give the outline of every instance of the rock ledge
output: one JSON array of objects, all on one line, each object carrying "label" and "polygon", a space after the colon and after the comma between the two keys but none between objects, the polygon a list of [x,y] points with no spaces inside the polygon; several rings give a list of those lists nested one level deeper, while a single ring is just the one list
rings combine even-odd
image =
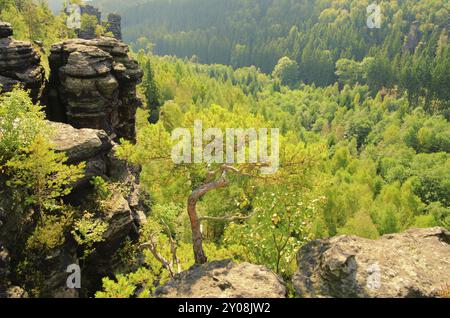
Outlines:
[{"label": "rock ledge", "polygon": [[436,297],[444,288],[450,284],[450,232],[441,227],[425,229],[412,229],[403,233],[386,235],[375,241],[351,236],[342,236],[314,241],[304,246],[298,254],[298,269],[292,280],[297,293],[301,297],[391,297],[395,298],[414,297]]},{"label": "rock ledge", "polygon": [[215,261],[201,266],[195,265],[187,271],[183,272],[167,284],[157,289],[156,296],[164,298],[284,298],[286,295],[286,290],[281,279],[276,275],[264,267],[247,263],[236,264],[229,260]]}]

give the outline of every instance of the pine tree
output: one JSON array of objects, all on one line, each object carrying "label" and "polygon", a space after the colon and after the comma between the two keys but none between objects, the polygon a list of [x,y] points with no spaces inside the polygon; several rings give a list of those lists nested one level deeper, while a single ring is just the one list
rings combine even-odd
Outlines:
[{"label": "pine tree", "polygon": [[153,69],[150,61],[147,61],[145,65],[145,77],[143,83],[144,92],[146,99],[148,108],[150,113],[149,120],[150,123],[156,123],[159,119],[159,109],[161,105],[161,101],[160,92],[157,84],[155,80],[154,75]]}]

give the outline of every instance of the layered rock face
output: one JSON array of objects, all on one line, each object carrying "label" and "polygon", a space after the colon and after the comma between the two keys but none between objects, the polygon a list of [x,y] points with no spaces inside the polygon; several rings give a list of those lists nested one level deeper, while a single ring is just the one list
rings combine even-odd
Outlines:
[{"label": "layered rock face", "polygon": [[[101,13],[98,9],[93,6],[89,5],[84,5],[80,6],[80,11],[81,15],[87,15],[95,17],[97,21],[97,24],[100,24],[101,20]],[[95,28],[91,29],[79,30],[77,32],[77,36],[82,39],[92,39],[96,37],[95,30]]]},{"label": "layered rock face", "polygon": [[156,290],[157,297],[166,298],[286,298],[286,290],[281,279],[276,275],[263,266],[254,265],[247,263],[236,264],[229,260],[216,261],[200,266],[196,265],[187,271],[180,274],[173,280]]},{"label": "layered rock face", "polygon": [[108,16],[106,24],[107,24],[106,29],[107,32],[111,32],[116,39],[121,40],[122,40],[121,23],[121,16],[117,14],[112,13],[108,15]]},{"label": "layered rock face", "polygon": [[[52,138],[54,149],[67,155],[69,164],[86,163],[85,176],[70,186],[74,189],[64,200],[70,205],[78,207],[80,211],[91,211],[94,204],[92,178],[100,176],[110,184],[117,183],[126,191],[114,191],[109,203],[107,211],[96,211],[94,217],[106,222],[108,226],[103,236],[103,241],[95,246],[95,251],[86,263],[82,273],[84,289],[88,292],[99,289],[102,277],[112,275],[116,265],[112,256],[127,238],[136,239],[138,235],[138,227],[146,222],[138,179],[140,168],[126,163],[115,156],[116,141],[120,138],[135,140],[135,112],[140,103],[136,95],[136,86],[143,74],[137,63],[128,56],[129,49],[126,45],[112,38],[101,38],[90,40],[75,39],[53,45],[49,62],[51,67],[50,81],[43,91],[44,72],[37,53],[30,44],[11,39],[12,29],[9,24],[1,23],[0,31],[0,84],[8,83],[7,89],[20,82],[25,88],[30,89],[35,101],[42,96],[53,133]],[[40,259],[39,271],[45,285],[41,291],[42,295],[49,297],[80,297],[78,290],[66,288],[67,275],[66,266],[78,263],[79,252],[74,241],[69,238],[63,246],[52,251]],[[8,281],[8,264],[9,254],[4,246],[0,243],[0,297],[25,297],[26,293]],[[14,229],[13,223],[1,207],[8,207],[8,197],[5,195],[0,198],[0,225],[4,234]]]},{"label": "layered rock face", "polygon": [[50,61],[51,74],[48,89],[48,115],[51,120],[67,123],[77,128],[89,128],[105,130],[109,134],[114,134],[117,138],[135,139],[135,114],[140,102],[136,95],[136,85],[141,81],[143,74],[136,61],[128,56],[128,46],[113,38],[102,37],[97,39],[89,40],[74,39],[53,45],[51,50]]},{"label": "layered rock face", "polygon": [[0,38],[5,38],[9,37],[13,35],[13,30],[11,24],[4,22],[0,22]]},{"label": "layered rock face", "polygon": [[40,64],[40,57],[38,52],[32,47],[31,43],[15,40],[12,38],[13,30],[9,23],[0,22],[0,80],[1,92],[10,91],[15,85],[21,85],[26,89],[30,90],[31,96],[35,102],[40,99],[45,80],[45,73],[44,69]]},{"label": "layered rock face", "polygon": [[87,187],[92,177],[99,176],[107,176],[107,155],[112,148],[113,144],[108,135],[103,130],[85,129],[76,129],[69,125],[55,122],[51,122],[50,124],[55,133],[52,139],[55,151],[63,152],[67,155],[68,159],[67,163],[72,164],[77,164],[81,162],[86,162],[85,176],[74,185],[75,189]]},{"label": "layered rock face", "polygon": [[104,131],[92,129],[76,129],[67,124],[59,123],[50,123],[56,133],[52,140],[56,151],[66,153],[69,164],[87,163],[84,177],[72,186],[73,190],[67,200],[76,205],[83,206],[91,189],[90,182],[92,178],[98,176],[111,182],[119,182],[122,187],[126,187],[128,195],[124,197],[119,192],[113,195],[108,213],[98,216],[109,223],[109,227],[104,236],[105,242],[102,246],[108,248],[108,253],[117,248],[127,235],[138,235],[137,227],[146,222],[142,210],[142,204],[140,200],[140,189],[138,180],[139,168],[126,163],[115,156],[115,149],[116,145]]},{"label": "layered rock face", "polygon": [[[90,183],[93,177],[99,176],[111,183],[120,183],[121,187],[127,190],[125,195],[120,192],[114,192],[108,203],[108,209],[104,212],[99,211],[94,214],[95,218],[103,221],[108,225],[103,237],[103,241],[95,245],[95,251],[84,265],[82,274],[83,288],[90,291],[100,289],[101,278],[113,274],[116,265],[112,256],[127,238],[136,239],[139,232],[139,228],[146,220],[141,200],[138,179],[139,168],[130,165],[116,158],[114,149],[117,145],[111,139],[105,131],[85,128],[77,129],[67,124],[54,122],[50,122],[53,133],[52,142],[56,151],[65,153],[70,164],[86,163],[86,170],[82,179],[71,185],[73,189],[70,195],[64,200],[74,206],[78,206],[81,211],[87,210],[91,211],[93,189]],[[75,244],[70,240],[62,247],[45,256],[42,261],[41,274],[45,276],[45,286],[41,292],[48,297],[79,297],[79,290],[67,288],[66,283],[68,275],[65,269],[72,264],[78,264],[78,253]]]},{"label": "layered rock face", "polygon": [[298,270],[294,276],[293,281],[296,291],[300,297],[430,297],[435,297],[450,284],[450,233],[442,228],[433,228],[429,229],[413,229],[400,234],[394,234],[386,235],[375,241],[349,236],[341,236],[328,239],[314,241],[304,246],[298,254]]}]

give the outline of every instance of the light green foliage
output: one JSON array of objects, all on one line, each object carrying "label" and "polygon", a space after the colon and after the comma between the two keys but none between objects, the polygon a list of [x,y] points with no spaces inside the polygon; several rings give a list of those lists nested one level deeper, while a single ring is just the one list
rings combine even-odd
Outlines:
[{"label": "light green foliage", "polygon": [[98,22],[96,17],[88,14],[83,14],[81,17],[81,27],[80,31],[83,32],[85,32],[91,34],[95,34],[97,28]]},{"label": "light green foliage", "polygon": [[309,201],[304,194],[293,190],[296,185],[291,183],[292,187],[282,187],[281,189],[276,186],[268,187],[261,195],[254,198],[254,216],[245,223],[234,223],[227,226],[224,237],[224,244],[245,245],[246,257],[258,264],[264,264],[275,272],[288,277],[293,274],[295,267],[295,258],[299,248],[306,242],[313,239],[312,230],[312,221],[316,218],[322,198]]},{"label": "light green foliage", "polygon": [[0,161],[3,174],[6,178],[5,185],[12,189],[17,196],[23,209],[31,206],[40,214],[42,223],[46,212],[62,209],[61,198],[71,192],[70,185],[82,176],[84,164],[74,165],[66,165],[66,154],[57,153],[51,149],[51,142],[46,139],[51,134],[40,107],[33,104],[25,91],[15,90],[2,96],[0,102],[0,129],[1,133],[0,144]]},{"label": "light green foliage", "polygon": [[140,280],[135,278],[135,276],[128,278],[122,275],[116,276],[117,282],[114,281],[108,278],[103,278],[102,283],[103,281],[103,291],[97,291],[95,297],[98,298],[130,298],[136,288],[134,284],[140,283]]},{"label": "light green foliage", "polygon": [[172,202],[165,204],[157,204],[152,207],[152,218],[159,221],[168,226],[171,232],[176,234],[177,238],[180,237],[189,237],[190,229],[188,226],[188,219],[184,207],[177,205]]},{"label": "light green foliage", "polygon": [[74,223],[74,227],[71,232],[75,240],[83,249],[83,255],[80,259],[86,259],[94,250],[94,244],[103,241],[103,235],[108,227],[107,223],[99,219],[94,218],[93,214],[84,211],[82,218],[78,220]]},{"label": "light green foliage", "polygon": [[[97,297],[153,297],[157,286],[164,284],[179,270],[187,270],[194,262],[190,221],[186,212],[187,199],[193,190],[209,181],[218,164],[173,164],[171,132],[180,127],[192,128],[195,120],[202,120],[204,128],[280,128],[280,170],[265,179],[246,165],[234,165],[246,173],[227,175],[228,186],[207,193],[197,202],[196,211],[202,217],[204,248],[209,260],[230,258],[237,262],[246,261],[265,265],[288,280],[295,269],[295,256],[301,246],[314,238],[346,234],[375,239],[384,234],[398,232],[413,227],[450,226],[449,90],[448,7],[444,0],[424,1],[382,2],[385,23],[382,30],[366,30],[366,1],[230,0],[196,0],[196,6],[190,6],[191,0],[183,1],[183,11],[178,2],[155,0],[145,4],[135,11],[130,3],[122,17],[137,22],[123,31],[126,39],[135,40],[134,46],[141,50],[135,56],[146,74],[138,92],[146,97],[148,107],[137,111],[137,144],[122,141],[117,151],[118,156],[142,167],[140,179],[143,190],[150,195],[147,225],[143,228],[138,242],[129,241],[114,257],[122,266],[115,278],[105,278]],[[107,223],[87,212],[82,214],[64,205],[60,199],[70,192],[70,185],[80,176],[83,165],[67,166],[64,155],[52,151],[43,114],[39,106],[32,104],[24,91],[16,90],[0,98],[0,190],[12,198],[12,214],[17,214],[18,222],[13,225],[18,266],[15,274],[37,296],[44,276],[36,267],[47,254],[65,244],[65,239],[71,232],[86,260],[107,229]],[[17,39],[43,40],[45,49],[53,42],[72,35],[66,30],[63,17],[52,17],[42,2],[0,0],[0,19],[13,23]],[[99,178],[93,178],[96,202],[89,211],[108,213],[129,191]],[[420,22],[415,47],[406,47],[411,17]],[[104,30],[83,16],[83,25],[101,34]],[[157,57],[150,52],[188,57],[182,60],[172,56]],[[165,10],[152,10],[155,4]],[[107,5],[117,5],[116,1],[108,1]]]},{"label": "light green foliage", "polygon": [[72,222],[73,214],[70,210],[61,216],[53,215],[45,215],[44,219],[36,226],[32,235],[27,239],[26,248],[37,253],[48,252],[62,246],[65,242],[65,234]]},{"label": "light green foliage", "polygon": [[71,192],[70,185],[83,176],[84,164],[74,165],[65,165],[67,158],[65,154],[55,152],[50,148],[50,144],[43,136],[38,135],[32,143],[32,144],[25,148],[19,149],[19,153],[6,163],[5,166],[11,178],[5,183],[10,187],[28,189],[28,194],[25,199],[25,204],[35,206],[41,214],[45,211],[51,211],[61,208],[61,204],[60,199]]},{"label": "light green foliage", "polygon": [[345,226],[337,231],[339,235],[354,235],[365,238],[372,239],[378,239],[379,235],[378,231],[371,218],[369,214],[362,211],[359,211],[352,217],[347,221]]},{"label": "light green foliage", "polygon": [[[66,154],[53,151],[50,139],[52,135],[51,130],[46,121],[40,106],[33,105],[26,91],[15,90],[2,96],[0,102],[0,161],[1,167],[0,188],[1,196],[9,198],[8,206],[7,225],[0,233],[2,239],[8,238],[11,249],[15,251],[13,256],[17,266],[10,269],[22,286],[26,287],[32,296],[43,296],[48,268],[44,265],[47,257],[66,244],[66,240],[76,217],[76,210],[63,204],[63,198],[71,193],[71,187],[84,173],[84,163],[73,165],[67,164]],[[2,208],[6,207],[3,200]]]},{"label": "light green foliage", "polygon": [[16,154],[21,149],[28,147],[34,140],[37,135],[41,133],[44,135],[47,134],[44,122],[44,115],[40,106],[34,105],[26,92],[21,90],[15,90],[0,96],[0,164],[4,164]]},{"label": "light green foliage", "polygon": [[[167,227],[154,219],[150,219],[142,230],[139,245],[151,241],[155,250],[151,251],[146,248],[136,252],[144,258],[145,266],[138,269],[128,274],[120,274],[116,275],[115,279],[104,278],[102,291],[98,291],[95,295],[96,298],[127,298],[131,297],[146,298],[153,297],[157,287],[166,283],[171,279],[169,271],[163,265],[155,256],[154,252],[156,252],[162,257],[172,263],[173,252],[171,244],[168,236]],[[239,260],[244,250],[238,246],[223,247],[219,247],[211,243],[205,244],[205,249],[211,260],[215,260],[230,259]],[[180,270],[184,271],[191,267],[194,263],[194,259],[192,253],[192,247],[190,243],[178,242],[177,247],[177,255],[180,265]]]},{"label": "light green foliage", "polygon": [[363,61],[359,62],[352,60],[344,58],[340,59],[336,62],[336,74],[340,83],[346,85],[366,84],[367,82],[368,71],[368,67],[373,61],[373,57],[366,57]]},{"label": "light green foliage", "polygon": [[281,81],[282,84],[285,85],[292,86],[296,84],[298,80],[299,64],[295,61],[294,61],[287,57],[284,57],[279,60],[277,65],[276,65],[272,74],[273,77]]},{"label": "light green foliage", "polygon": [[107,182],[101,177],[100,176],[96,176],[91,180],[91,184],[92,184],[99,200],[105,200],[109,199],[112,195],[112,193],[109,187]]},{"label": "light green foliage", "polygon": [[[374,59],[367,59],[361,63],[357,80],[339,91],[337,85],[324,88],[304,86],[295,91],[284,87],[274,91],[274,80],[251,69],[232,70],[221,65],[205,66],[166,57],[146,56],[142,52],[137,56],[141,63],[151,58],[155,78],[161,86],[162,98],[166,101],[160,112],[160,122],[151,126],[143,119],[145,112],[138,112],[138,141],[136,145],[125,143],[118,150],[119,155],[143,166],[141,177],[142,184],[152,196],[153,205],[151,217],[157,225],[155,234],[164,256],[170,260],[170,241],[167,226],[178,247],[178,256],[183,259],[182,264],[192,264],[190,226],[185,210],[187,195],[206,180],[206,164],[174,165],[170,158],[171,141],[169,132],[178,127],[192,128],[194,120],[202,120],[204,127],[280,127],[282,131],[280,154],[281,169],[269,180],[233,175],[229,187],[208,193],[197,205],[199,215],[212,217],[239,216],[243,218],[232,221],[203,222],[203,237],[207,245],[216,244],[228,252],[235,251],[235,260],[264,264],[288,279],[295,269],[295,255],[301,246],[315,237],[346,234],[375,239],[384,234],[401,231],[414,226],[448,226],[447,169],[449,159],[445,144],[448,122],[441,116],[430,116],[419,107],[412,109],[405,98],[372,96],[369,87],[359,85],[366,80],[361,65],[371,63]],[[150,281],[164,282],[171,276],[148,250],[146,262],[154,269]],[[146,287],[145,297],[152,295],[152,288]],[[127,281],[135,287],[131,275]],[[207,255],[214,253],[207,247]]]}]

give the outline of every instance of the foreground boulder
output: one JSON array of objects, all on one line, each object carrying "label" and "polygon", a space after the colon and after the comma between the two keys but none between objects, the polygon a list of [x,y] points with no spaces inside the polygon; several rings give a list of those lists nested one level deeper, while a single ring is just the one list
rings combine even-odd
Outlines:
[{"label": "foreground boulder", "polygon": [[187,271],[180,274],[173,280],[164,286],[157,289],[156,296],[164,298],[284,298],[286,295],[286,290],[281,279],[276,275],[264,267],[247,263],[236,264],[229,260],[216,261],[200,266],[196,265]]},{"label": "foreground boulder", "polygon": [[47,112],[50,120],[67,123],[77,128],[88,128],[105,130],[109,135],[134,141],[135,135],[135,116],[136,110],[141,104],[136,95],[136,86],[141,80],[143,73],[136,61],[129,57],[129,50],[128,46],[113,38],[103,37],[90,40],[74,39],[59,43],[52,46],[49,60],[51,71],[49,83],[47,90],[48,99]]},{"label": "foreground boulder", "polygon": [[17,41],[10,37],[14,34],[10,23],[0,22],[0,92],[6,92],[11,91],[14,86],[21,85],[26,89],[30,91],[31,96],[34,102],[38,101],[41,97],[45,80],[45,73],[44,69],[40,64],[40,55],[29,42]]},{"label": "foreground boulder", "polygon": [[341,236],[328,239],[318,240],[305,245],[298,254],[298,269],[293,279],[295,289],[299,297],[435,297],[441,294],[450,283],[450,232],[442,228],[432,228],[430,229],[413,229],[400,234],[392,234],[386,235],[375,241],[351,236]]}]

